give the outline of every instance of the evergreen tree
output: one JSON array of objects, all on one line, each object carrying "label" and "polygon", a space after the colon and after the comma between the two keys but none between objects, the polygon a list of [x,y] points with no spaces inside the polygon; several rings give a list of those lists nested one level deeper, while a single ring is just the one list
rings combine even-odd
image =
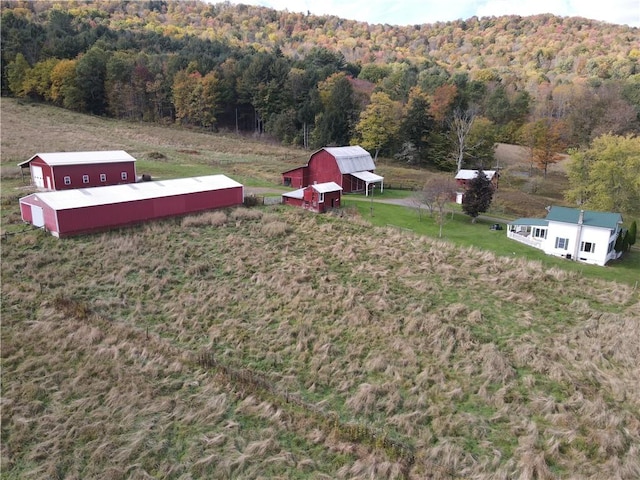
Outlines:
[{"label": "evergreen tree", "polygon": [[413,145],[417,154],[417,161],[421,163],[426,163],[429,161],[428,156],[428,139],[429,135],[435,128],[435,122],[430,112],[430,106],[428,98],[419,88],[415,88],[410,91],[408,106],[400,128],[400,133],[404,136],[405,143],[409,143]]},{"label": "evergreen tree", "polygon": [[487,211],[490,207],[494,191],[491,182],[482,170],[478,170],[477,176],[473,179],[469,181],[467,189],[464,194],[462,206],[463,211],[472,218],[472,223],[475,223],[479,214]]},{"label": "evergreen tree", "polygon": [[631,247],[635,244],[637,235],[637,224],[635,220],[631,223],[631,224],[629,229],[627,233],[629,247]]}]

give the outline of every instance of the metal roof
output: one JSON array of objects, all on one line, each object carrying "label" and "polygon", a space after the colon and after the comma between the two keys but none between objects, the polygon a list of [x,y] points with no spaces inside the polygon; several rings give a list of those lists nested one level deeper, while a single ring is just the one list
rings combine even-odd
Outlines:
[{"label": "metal roof", "polygon": [[370,183],[376,182],[380,182],[384,180],[384,177],[378,175],[370,172],[368,171],[363,171],[359,172],[353,172],[351,175],[364,181]]},{"label": "metal roof", "polygon": [[508,225],[517,225],[538,226],[548,226],[548,220],[543,219],[539,218],[520,218],[508,223]]},{"label": "metal roof", "polygon": [[301,188],[290,192],[283,193],[282,196],[285,197],[293,198],[298,199],[303,199],[304,195],[304,192],[305,188]]},{"label": "metal roof", "polygon": [[335,158],[341,173],[344,174],[349,174],[356,172],[371,170],[375,170],[375,164],[370,154],[363,148],[359,146],[345,146],[343,147],[326,147],[322,148],[329,153]]},{"label": "metal roof", "polygon": [[223,175],[206,176],[118,185],[35,193],[23,198],[35,197],[55,210],[62,210],[120,203],[194,193],[239,187],[243,187],[241,184]]},{"label": "metal roof", "polygon": [[338,191],[342,190],[342,186],[341,188],[337,183],[333,182],[328,182],[324,183],[314,184],[310,186],[315,189],[317,192],[322,193],[326,193],[331,192]]},{"label": "metal roof", "polygon": [[324,183],[315,184],[289,192],[283,193],[282,196],[291,198],[302,199],[304,196],[304,192],[307,188],[311,187],[319,193],[326,193],[340,191],[343,189],[337,183],[333,182],[326,182]]},{"label": "metal roof", "polygon": [[[622,218],[621,214],[617,213],[601,212],[584,210],[582,225],[599,227],[612,229],[616,229],[622,222]],[[556,206],[552,206],[549,211],[546,217],[547,221],[564,222],[562,223],[578,224],[581,210],[573,208]]]},{"label": "metal roof", "polygon": [[44,162],[51,166],[68,165],[79,165],[97,163],[109,163],[136,162],[135,158],[123,150],[116,150],[114,151],[100,151],[68,152],[38,153],[27,160],[18,164],[21,167],[28,164],[37,157],[41,158]]},{"label": "metal roof", "polygon": [[[476,178],[478,174],[478,170],[462,169],[458,171],[454,179],[466,180],[470,180]],[[496,172],[495,170],[483,170],[484,173],[489,180],[490,180],[495,176]]]}]

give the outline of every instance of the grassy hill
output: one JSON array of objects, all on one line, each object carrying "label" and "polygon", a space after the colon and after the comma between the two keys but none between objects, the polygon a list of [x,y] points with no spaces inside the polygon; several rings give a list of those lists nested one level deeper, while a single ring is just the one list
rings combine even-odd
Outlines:
[{"label": "grassy hill", "polygon": [[[638,478],[640,470],[640,296],[633,284],[606,282],[537,261],[501,256],[389,227],[374,227],[363,217],[314,216],[299,210],[271,207],[210,213],[61,241],[35,229],[2,237],[2,478],[481,478]],[[15,164],[38,151],[121,148],[140,158],[139,169],[160,177],[222,172],[253,186],[273,186],[283,166],[304,163],[309,153],[243,139],[108,120],[2,99],[2,229],[6,233],[21,229],[15,201],[26,189]],[[401,177],[398,164],[384,166]]]}]

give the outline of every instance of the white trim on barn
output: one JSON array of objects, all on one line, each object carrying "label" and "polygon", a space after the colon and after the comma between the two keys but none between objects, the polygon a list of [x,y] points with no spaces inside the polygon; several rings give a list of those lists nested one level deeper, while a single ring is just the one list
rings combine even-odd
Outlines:
[{"label": "white trim on barn", "polygon": [[109,163],[136,162],[135,158],[123,150],[117,150],[113,151],[95,151],[73,152],[61,152],[37,153],[27,160],[18,164],[21,167],[28,164],[37,157],[41,159],[47,164],[51,166],[68,165],[77,165],[92,164]]},{"label": "white trim on barn", "polygon": [[360,171],[351,173],[351,175],[359,179],[364,181],[366,185],[365,191],[365,195],[368,196],[369,190],[369,185],[371,184],[380,183],[381,192],[383,192],[384,186],[384,177],[378,175],[367,171]]},{"label": "white trim on barn", "polygon": [[23,220],[48,230],[56,237],[73,235],[137,224],[156,219],[189,214],[214,209],[242,205],[244,197],[244,189],[243,185],[223,175],[206,176],[131,184],[116,185],[59,191],[35,193],[19,199]]},{"label": "white trim on barn", "polygon": [[107,186],[38,193],[40,199],[56,210],[60,210],[121,203],[154,198],[158,198],[238,187],[242,187],[241,184],[223,175],[212,175],[210,176],[194,177],[169,180]]}]

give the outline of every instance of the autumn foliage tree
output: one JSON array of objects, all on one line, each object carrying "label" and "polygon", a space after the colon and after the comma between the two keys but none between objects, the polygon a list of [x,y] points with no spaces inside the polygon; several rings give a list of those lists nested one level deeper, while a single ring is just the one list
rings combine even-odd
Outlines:
[{"label": "autumn foliage tree", "polygon": [[523,144],[529,148],[532,162],[541,170],[546,178],[549,166],[558,162],[563,158],[562,152],[566,149],[567,145],[565,137],[565,130],[566,126],[563,122],[549,118],[543,118],[527,123],[522,127],[520,137]]},{"label": "autumn foliage tree", "polygon": [[607,135],[596,138],[591,144],[589,148],[572,151],[567,169],[570,186],[566,193],[567,200],[591,209],[627,213],[638,213],[640,209],[640,137],[629,135],[625,136]]},{"label": "autumn foliage tree", "polygon": [[389,95],[383,92],[372,93],[370,104],[361,112],[359,121],[355,128],[359,142],[363,148],[375,152],[374,158],[377,158],[379,152],[384,149],[390,147],[396,136],[399,130],[401,104],[392,100]]}]

